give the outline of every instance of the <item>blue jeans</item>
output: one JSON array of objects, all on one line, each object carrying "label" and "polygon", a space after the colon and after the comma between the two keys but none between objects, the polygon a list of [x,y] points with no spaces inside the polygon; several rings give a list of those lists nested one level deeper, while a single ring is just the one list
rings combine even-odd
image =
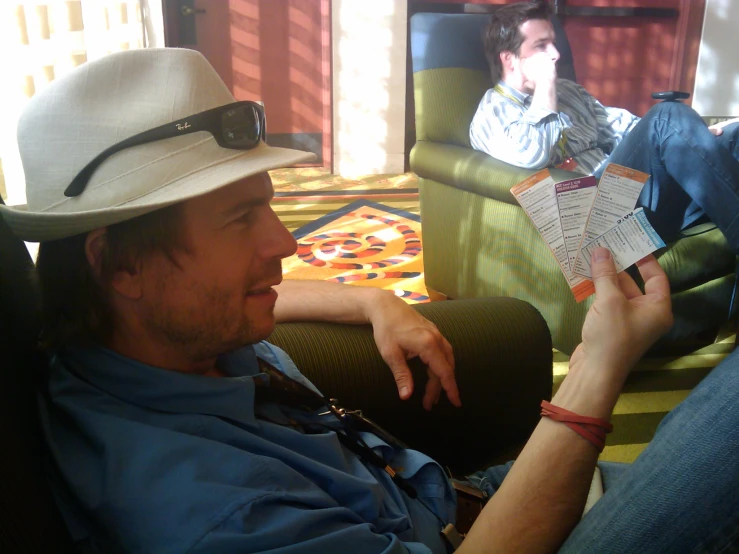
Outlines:
[{"label": "blue jeans", "polygon": [[[689,107],[679,102],[663,102],[654,106],[614,150],[608,161],[645,172],[651,175],[640,196],[637,205],[643,207],[651,224],[665,241],[673,240],[681,230],[704,218],[710,219],[724,234],[735,252],[739,253],[739,160],[739,124],[728,126],[720,137],[714,136],[697,113]],[[595,175],[600,178],[602,170]]]},{"label": "blue jeans", "polygon": [[[739,552],[739,348],[714,369],[681,404],[665,417],[649,445],[633,464],[600,463],[605,493],[576,527],[560,550],[565,553],[629,554],[633,553],[664,554]],[[492,495],[501,483],[511,463],[474,474],[468,479]]]}]

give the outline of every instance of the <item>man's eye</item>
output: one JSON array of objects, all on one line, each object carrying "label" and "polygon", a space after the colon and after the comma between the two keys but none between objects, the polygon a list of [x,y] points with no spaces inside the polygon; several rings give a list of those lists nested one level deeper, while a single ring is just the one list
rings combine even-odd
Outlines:
[{"label": "man's eye", "polygon": [[236,221],[244,223],[252,220],[254,212],[251,210],[247,212],[246,212],[237,218]]}]

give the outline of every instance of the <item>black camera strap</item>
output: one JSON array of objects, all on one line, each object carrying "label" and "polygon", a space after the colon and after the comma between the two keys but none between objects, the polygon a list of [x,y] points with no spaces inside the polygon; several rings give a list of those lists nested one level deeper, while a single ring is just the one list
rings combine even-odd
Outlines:
[{"label": "black camera strap", "polygon": [[462,538],[453,525],[445,523],[419,496],[415,488],[402,477],[373,450],[363,440],[358,431],[368,431],[375,434],[395,448],[407,448],[404,444],[372,421],[362,415],[360,410],[351,411],[342,408],[336,399],[329,399],[288,376],[264,360],[258,358],[259,368],[269,379],[255,378],[255,403],[270,402],[278,404],[323,416],[333,415],[340,425],[340,430],[333,429],[341,443],[363,461],[385,471],[400,490],[404,492],[412,499],[416,500],[437,519],[441,526],[440,532],[446,541],[455,549],[461,544]]}]

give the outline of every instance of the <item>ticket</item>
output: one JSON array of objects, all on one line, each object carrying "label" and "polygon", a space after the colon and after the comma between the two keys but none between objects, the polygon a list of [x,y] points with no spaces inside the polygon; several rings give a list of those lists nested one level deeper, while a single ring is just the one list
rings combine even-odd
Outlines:
[{"label": "ticket", "polygon": [[593,250],[598,247],[604,247],[609,249],[613,255],[617,271],[620,272],[656,250],[665,246],[662,240],[650,224],[642,208],[638,208],[618,219],[614,227],[582,248],[575,265],[574,272],[579,275],[591,279],[591,258]]},{"label": "ticket", "polygon": [[589,215],[597,193],[598,183],[593,175],[575,179],[557,183],[555,187],[558,209],[568,257],[568,263],[571,271],[573,270],[575,261]]},{"label": "ticket", "polygon": [[556,193],[553,179],[548,169],[543,169],[512,188],[511,192],[522,207],[548,245],[556,259],[578,303],[594,293],[594,287],[591,281],[582,278],[571,271],[559,212]]},{"label": "ticket", "polygon": [[588,244],[611,229],[622,216],[633,210],[643,187],[650,175],[636,170],[615,164],[608,164],[599,182],[595,199],[587,221],[580,248],[584,245]]}]

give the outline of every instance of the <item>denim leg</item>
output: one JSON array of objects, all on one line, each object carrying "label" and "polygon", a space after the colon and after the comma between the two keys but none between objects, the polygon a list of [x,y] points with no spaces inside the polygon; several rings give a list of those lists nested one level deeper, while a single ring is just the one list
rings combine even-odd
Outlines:
[{"label": "denim leg", "polygon": [[636,169],[651,175],[640,196],[637,205],[643,207],[649,220],[665,241],[671,240],[683,229],[705,215],[709,217],[724,234],[734,250],[739,253],[739,162],[737,158],[737,126],[728,126],[723,137],[715,137],[695,111],[680,102],[664,102],[654,106],[629,134],[621,142],[611,155],[608,161]]},{"label": "denim leg", "polygon": [[739,428],[739,349],[712,371],[679,406],[666,416],[650,444],[640,456],[611,483],[603,496],[577,526],[562,548],[561,552],[633,553],[739,552]]},{"label": "denim leg", "polygon": [[717,141],[731,153],[735,160],[739,160],[739,123],[734,123],[723,128],[723,133],[717,137]]},{"label": "denim leg", "polygon": [[490,467],[486,469],[467,476],[466,481],[480,490],[487,493],[488,497],[492,497],[499,488],[507,475],[514,462],[510,460],[508,463]]},{"label": "denim leg", "polygon": [[601,471],[604,492],[608,490],[614,486],[621,476],[625,474],[632,465],[627,463],[607,462],[598,462],[598,465]]}]

